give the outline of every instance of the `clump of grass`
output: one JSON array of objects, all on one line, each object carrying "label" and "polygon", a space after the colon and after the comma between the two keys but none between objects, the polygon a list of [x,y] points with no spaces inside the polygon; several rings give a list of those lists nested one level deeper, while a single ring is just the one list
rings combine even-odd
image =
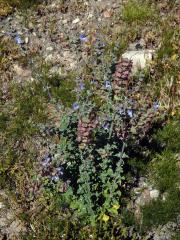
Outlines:
[{"label": "clump of grass", "polygon": [[74,90],[76,86],[76,84],[74,80],[74,75],[70,74],[66,77],[60,77],[59,75],[55,75],[51,77],[48,78],[47,81],[49,84],[51,91],[52,96],[56,101],[60,101],[65,107],[71,107],[74,101],[75,103],[76,99],[76,94]]},{"label": "clump of grass", "polygon": [[43,1],[39,0],[0,0],[0,17],[6,16],[12,12],[14,8],[18,8],[25,9],[30,7]]},{"label": "clump of grass", "polygon": [[[43,95],[42,91],[38,84],[34,83],[33,85],[19,86],[16,84],[11,84],[10,93],[11,98],[8,103],[5,102],[0,104],[1,109],[0,118],[0,134],[2,147],[0,151],[1,155],[0,160],[0,171],[4,172],[4,171],[12,166],[18,160],[20,153],[16,144],[23,141],[23,139],[28,139],[31,135],[31,137],[37,134],[38,130],[38,124],[45,122],[47,114],[46,115],[45,106],[46,100]],[[21,92],[21,94],[18,93]]]},{"label": "clump of grass", "polygon": [[179,240],[180,238],[180,230],[178,230],[175,234],[173,238],[171,239],[174,240]]},{"label": "clump of grass", "polygon": [[142,208],[143,220],[143,226],[146,230],[154,226],[158,226],[160,224],[165,224],[169,221],[175,221],[176,223],[178,217],[180,213],[180,203],[179,205],[180,193],[179,187],[180,181],[180,177],[179,173],[180,167],[178,159],[179,148],[180,138],[179,140],[180,133],[180,129],[178,119],[174,118],[161,130],[157,133],[156,138],[162,146],[164,148],[163,152],[156,154],[156,156],[150,165],[150,170],[149,170],[152,181],[156,187],[160,190],[160,192],[164,195],[165,199],[161,198],[161,197],[157,200],[155,200],[146,205]]},{"label": "clump of grass", "polygon": [[76,76],[75,72],[70,72],[64,75],[60,75],[56,73],[50,74],[50,66],[46,63],[43,62],[40,66],[40,68],[39,75],[40,76],[39,80],[41,84],[42,88],[46,88],[46,96],[47,94],[49,99],[50,98],[66,107],[72,107],[73,102],[77,101],[76,100],[76,96],[77,94],[75,90],[76,88],[76,82],[75,80]]},{"label": "clump of grass", "polygon": [[154,171],[153,177],[155,184],[161,192],[163,192],[167,191],[177,184],[177,182],[180,182],[180,177],[178,172],[177,161],[177,160],[174,154],[170,152],[165,151],[160,155],[158,155],[153,166]]},{"label": "clump of grass", "polygon": [[131,1],[130,1],[125,5],[123,13],[123,20],[124,20],[129,23],[138,22],[146,21],[147,20],[151,17],[154,16],[155,12],[151,5],[143,1],[144,2],[140,1],[133,0]]},{"label": "clump of grass", "polygon": [[170,221],[175,221],[176,223],[179,213],[180,215],[180,206],[179,201],[180,195],[180,191],[172,188],[168,195],[167,199],[164,201],[160,199],[151,202],[150,204],[146,205],[142,208],[143,218],[143,228],[146,229],[150,228],[154,226],[157,226],[161,224],[165,224]]}]

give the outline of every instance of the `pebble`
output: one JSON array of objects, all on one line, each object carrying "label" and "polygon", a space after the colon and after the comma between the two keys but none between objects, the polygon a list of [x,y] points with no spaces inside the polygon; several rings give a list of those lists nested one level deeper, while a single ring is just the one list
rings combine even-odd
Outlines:
[{"label": "pebble", "polygon": [[28,44],[29,40],[29,38],[27,37],[25,37],[25,44]]},{"label": "pebble", "polygon": [[159,190],[153,189],[155,190],[151,190],[150,193],[150,197],[153,199],[157,199],[158,198],[160,193],[159,194]]},{"label": "pebble", "polygon": [[5,206],[1,201],[0,204],[0,209],[5,207]]},{"label": "pebble", "polygon": [[72,23],[75,24],[79,22],[80,20],[81,19],[77,18],[75,19],[74,19]]},{"label": "pebble", "polygon": [[90,12],[87,18],[89,19],[93,17],[93,14],[91,13]]},{"label": "pebble", "polygon": [[28,27],[31,31],[34,27],[35,26],[31,23],[33,22],[29,22],[28,25]]},{"label": "pebble", "polygon": [[47,51],[53,51],[53,47],[49,46],[51,47],[47,47],[46,50]]},{"label": "pebble", "polygon": [[68,20],[66,19],[65,18],[62,22],[63,24],[67,24]]}]

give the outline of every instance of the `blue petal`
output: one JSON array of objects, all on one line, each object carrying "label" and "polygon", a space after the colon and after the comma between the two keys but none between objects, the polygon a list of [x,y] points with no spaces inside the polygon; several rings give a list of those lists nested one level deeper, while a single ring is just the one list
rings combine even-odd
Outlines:
[{"label": "blue petal", "polygon": [[105,88],[110,89],[111,89],[111,85],[110,81],[105,81]]},{"label": "blue petal", "polygon": [[59,176],[52,176],[51,179],[52,181],[56,182],[60,180]]},{"label": "blue petal", "polygon": [[108,130],[110,128],[110,124],[106,122],[107,123],[105,123],[101,126],[106,130]]},{"label": "blue petal", "polygon": [[128,109],[127,112],[128,115],[131,119],[133,116],[133,111],[130,109]]},{"label": "blue petal", "polygon": [[81,41],[87,42],[88,40],[88,38],[84,35],[86,34],[80,34],[80,37],[79,37]]},{"label": "blue petal", "polygon": [[84,83],[80,83],[79,86],[80,90],[84,90],[85,86]]},{"label": "blue petal", "polygon": [[23,44],[23,42],[20,36],[16,36],[15,39],[16,43],[19,44]]},{"label": "blue petal", "polygon": [[79,108],[79,104],[76,102],[72,104],[74,105],[72,106],[74,110],[78,110]]},{"label": "blue petal", "polygon": [[153,107],[155,111],[158,110],[159,106],[159,103],[158,102],[154,102]]}]

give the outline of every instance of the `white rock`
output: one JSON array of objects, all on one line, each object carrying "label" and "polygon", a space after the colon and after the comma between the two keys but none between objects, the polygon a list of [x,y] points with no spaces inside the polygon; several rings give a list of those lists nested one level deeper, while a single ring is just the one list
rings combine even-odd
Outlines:
[{"label": "white rock", "polygon": [[91,13],[89,13],[87,18],[89,19],[93,17],[93,14]]},{"label": "white rock", "polygon": [[81,19],[77,18],[75,19],[74,19],[72,23],[75,24],[79,22],[80,20]]},{"label": "white rock", "polygon": [[53,47],[51,46],[50,46],[46,48],[46,51],[53,51]]},{"label": "white rock", "polygon": [[122,56],[122,58],[126,58],[130,60],[132,60],[133,64],[133,68],[132,71],[134,74],[137,70],[141,69],[144,69],[152,59],[154,51],[155,50],[138,50],[140,51],[136,50],[138,51],[126,51]]},{"label": "white rock", "polygon": [[29,40],[29,38],[27,37],[25,37],[25,43],[28,44]]},{"label": "white rock", "polygon": [[0,209],[5,207],[5,206],[1,201],[0,204]]},{"label": "white rock", "polygon": [[62,22],[63,24],[67,24],[68,20],[66,19],[65,18]]},{"label": "white rock", "polygon": [[150,193],[150,197],[153,199],[157,199],[159,196],[159,190],[153,189],[155,190],[151,190]]},{"label": "white rock", "polygon": [[166,191],[164,194],[163,192],[162,199],[163,201],[167,201],[166,200],[168,196],[168,193]]}]

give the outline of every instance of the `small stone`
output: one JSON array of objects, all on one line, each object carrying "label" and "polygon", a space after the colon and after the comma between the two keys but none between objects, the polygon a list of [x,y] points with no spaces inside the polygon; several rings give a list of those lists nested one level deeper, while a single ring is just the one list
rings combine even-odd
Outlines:
[{"label": "small stone", "polygon": [[81,19],[77,18],[75,19],[74,19],[72,23],[75,24],[79,22],[80,20]]},{"label": "small stone", "polygon": [[166,200],[168,196],[168,193],[166,191],[164,194],[163,192],[162,199],[163,201],[167,201]]},{"label": "small stone", "polygon": [[91,13],[90,12],[87,18],[89,19],[93,17],[93,14]]},{"label": "small stone", "polygon": [[4,208],[5,206],[1,201],[0,204],[0,209]]},{"label": "small stone", "polygon": [[28,25],[28,27],[31,31],[34,27],[35,26],[31,23],[33,22],[29,22]]},{"label": "small stone", "polygon": [[63,24],[67,24],[68,20],[66,19],[65,18],[62,22]]},{"label": "small stone", "polygon": [[29,38],[27,37],[25,37],[25,44],[28,44],[29,40]]},{"label": "small stone", "polygon": [[110,18],[112,15],[112,11],[108,10],[106,10],[105,12],[104,10],[103,16],[106,18]]},{"label": "small stone", "polygon": [[53,51],[53,47],[50,46],[46,48],[46,51]]},{"label": "small stone", "polygon": [[150,193],[150,197],[153,199],[157,199],[159,196],[159,190],[153,189],[155,190],[151,190]]}]

